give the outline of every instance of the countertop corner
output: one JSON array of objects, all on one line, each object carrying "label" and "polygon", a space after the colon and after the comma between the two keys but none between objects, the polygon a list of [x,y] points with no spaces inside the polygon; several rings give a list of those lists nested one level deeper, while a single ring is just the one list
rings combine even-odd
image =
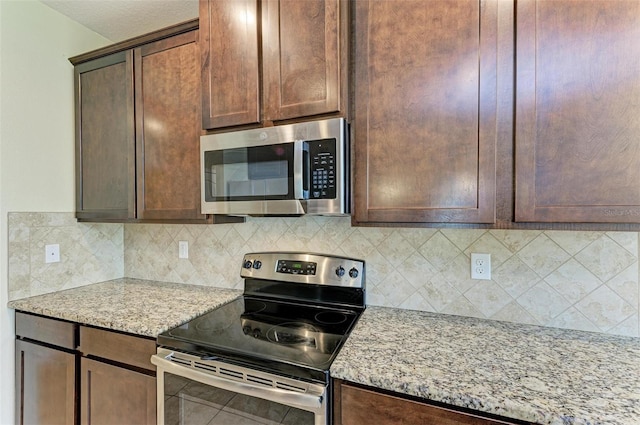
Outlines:
[{"label": "countertop corner", "polygon": [[57,292],[10,301],[8,307],[17,310],[99,327],[155,338],[159,334],[230,301],[241,295],[242,291],[205,286],[126,278],[121,278]]}]

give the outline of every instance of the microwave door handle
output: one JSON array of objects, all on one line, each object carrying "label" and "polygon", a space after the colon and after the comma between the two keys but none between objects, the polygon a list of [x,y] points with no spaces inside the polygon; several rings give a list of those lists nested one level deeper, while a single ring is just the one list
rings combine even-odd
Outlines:
[{"label": "microwave door handle", "polygon": [[309,198],[310,164],[309,161],[309,149],[307,141],[294,141],[294,199],[301,200]]},{"label": "microwave door handle", "polygon": [[310,175],[310,161],[308,145],[305,141],[303,152],[303,189],[304,199],[309,199],[309,189],[311,176]]}]

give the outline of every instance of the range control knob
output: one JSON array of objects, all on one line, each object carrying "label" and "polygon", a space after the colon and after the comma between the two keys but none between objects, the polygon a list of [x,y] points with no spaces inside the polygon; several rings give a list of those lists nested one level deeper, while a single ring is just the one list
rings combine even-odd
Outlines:
[{"label": "range control knob", "polygon": [[252,334],[254,338],[260,338],[261,334],[261,333],[260,329],[256,328],[254,328]]},{"label": "range control knob", "polygon": [[242,329],[244,334],[247,335],[249,335],[250,334],[252,330],[250,326],[244,326]]},{"label": "range control knob", "polygon": [[359,273],[357,269],[354,267],[355,268],[351,268],[349,272],[349,276],[354,279],[358,277]]},{"label": "range control knob", "polygon": [[257,270],[261,268],[262,266],[262,262],[259,260],[255,260],[253,263],[253,268]]},{"label": "range control knob", "polygon": [[338,277],[343,277],[345,273],[345,269],[342,266],[338,266],[340,267],[336,268],[335,272]]},{"label": "range control knob", "polygon": [[253,264],[252,261],[248,260],[246,260],[243,265],[244,268],[247,269],[251,269]]}]

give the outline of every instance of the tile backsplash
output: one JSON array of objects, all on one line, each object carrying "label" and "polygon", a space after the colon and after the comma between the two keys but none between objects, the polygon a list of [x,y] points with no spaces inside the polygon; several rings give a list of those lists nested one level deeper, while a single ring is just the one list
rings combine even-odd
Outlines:
[{"label": "tile backsplash", "polygon": [[[12,299],[122,276],[230,288],[241,288],[243,283],[239,275],[240,260],[245,252],[273,250],[322,252],[365,259],[368,304],[412,309],[640,337],[640,289],[638,274],[638,232],[600,232],[387,228],[351,227],[349,217],[248,218],[246,223],[214,225],[148,224],[76,224],[73,215],[12,213],[9,220],[10,295]],[[472,252],[492,254],[492,280],[470,280],[470,258]],[[63,261],[55,266],[44,263],[44,244],[61,242]],[[178,259],[178,241],[189,242],[189,259]]]},{"label": "tile backsplash", "polygon": [[[77,223],[73,213],[8,213],[8,258],[9,300],[22,298],[107,280],[123,277],[124,269],[123,224]],[[45,263],[45,248],[46,244],[58,244],[60,248],[60,262],[52,263]]]}]

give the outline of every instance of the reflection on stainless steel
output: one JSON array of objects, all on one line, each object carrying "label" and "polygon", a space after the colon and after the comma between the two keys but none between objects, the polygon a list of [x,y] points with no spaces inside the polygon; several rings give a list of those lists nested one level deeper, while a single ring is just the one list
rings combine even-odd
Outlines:
[{"label": "reflection on stainless steel", "polygon": [[264,128],[243,130],[205,135],[200,137],[201,175],[201,212],[209,214],[248,215],[348,215],[350,210],[349,193],[349,136],[348,125],[343,118],[331,118]]},{"label": "reflection on stainless steel", "polygon": [[[159,348],[158,353],[152,356],[151,361],[158,368],[157,383],[159,394],[165,394],[165,377],[169,375],[179,376],[188,380],[202,383],[206,385],[235,393],[283,404],[287,406],[308,411],[314,414],[314,424],[325,424],[327,420],[327,387],[323,385],[308,383],[214,360],[205,360],[192,355]],[[165,397],[157,397],[158,409],[157,424],[165,425]]]},{"label": "reflection on stainless steel", "polygon": [[293,322],[295,323],[283,323],[279,325],[271,327],[267,332],[266,336],[269,341],[281,344],[290,345],[303,345],[307,347],[316,348],[316,335],[320,335],[320,331],[312,326]]},{"label": "reflection on stainless steel", "polygon": [[337,324],[345,322],[347,320],[347,316],[343,313],[339,312],[324,311],[326,312],[321,312],[316,315],[315,318],[319,323],[328,324]]},{"label": "reflection on stainless steel", "polygon": [[[357,260],[319,254],[280,252],[275,253],[269,252],[246,254],[243,263],[248,262],[252,266],[241,268],[241,276],[245,278],[252,278],[269,280],[273,281],[286,280],[290,282],[295,282],[319,285],[329,285],[342,288],[346,287],[353,288],[364,288],[365,277],[364,268],[364,262]],[[297,261],[316,264],[315,274],[286,273],[278,270],[275,266],[279,260],[288,260],[293,258]],[[263,264],[274,264],[274,267],[252,267],[256,262]],[[357,270],[357,274],[353,273],[354,278],[348,274],[349,270]],[[340,267],[345,271],[341,276]]]},{"label": "reflection on stainless steel", "polygon": [[[158,398],[158,424],[163,425],[165,421],[175,423],[174,417],[189,418],[188,412],[180,410],[190,403],[198,404],[202,394],[218,394],[226,400],[215,401],[204,399],[202,406],[211,402],[225,408],[210,423],[236,423],[238,419],[224,416],[234,409],[241,413],[239,417],[249,417],[260,423],[268,417],[270,423],[287,423],[325,425],[329,424],[330,398],[326,396],[330,385],[329,367],[364,308],[364,261],[317,254],[282,252],[245,254],[241,264],[245,285],[244,295],[236,299],[158,336],[158,352],[151,361],[157,366]],[[167,393],[178,384],[165,382],[169,377],[183,380],[183,388],[190,388],[198,394],[195,399],[187,390]],[[280,412],[277,419],[256,412]]]}]

